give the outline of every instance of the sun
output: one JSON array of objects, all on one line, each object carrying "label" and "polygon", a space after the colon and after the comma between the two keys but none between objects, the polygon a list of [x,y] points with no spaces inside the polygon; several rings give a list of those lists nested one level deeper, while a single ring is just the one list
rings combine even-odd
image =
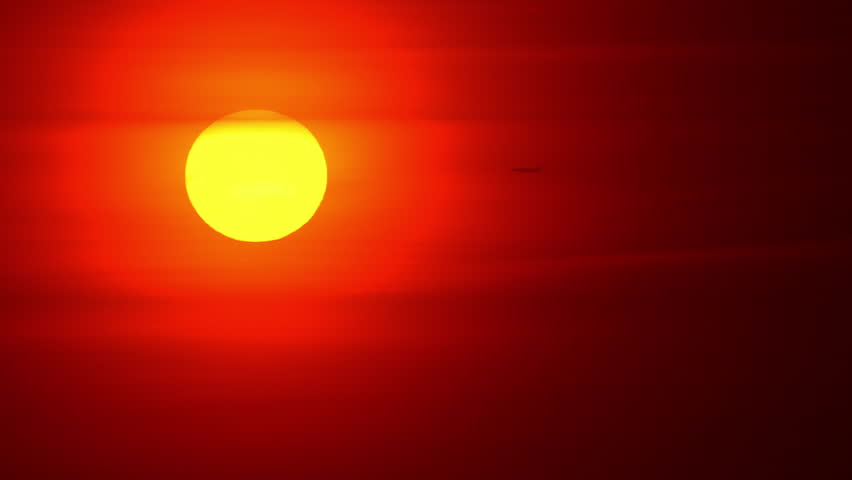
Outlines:
[{"label": "sun", "polygon": [[327,168],[323,152],[317,140],[309,130],[297,121],[275,112],[263,110],[247,110],[228,115],[216,121],[201,133],[192,146],[188,155],[185,172],[186,189],[191,203],[201,218],[213,229],[232,239],[248,242],[265,242],[279,239],[293,233],[309,221],[317,210],[325,194],[327,183]]}]

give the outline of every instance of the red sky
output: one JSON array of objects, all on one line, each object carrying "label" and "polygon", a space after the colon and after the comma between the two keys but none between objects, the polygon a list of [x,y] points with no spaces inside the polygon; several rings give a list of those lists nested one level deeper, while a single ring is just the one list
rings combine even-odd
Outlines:
[{"label": "red sky", "polygon": [[[11,434],[10,470],[63,477],[133,470],[148,478],[176,468],[187,472],[370,475],[416,471],[431,479],[466,470],[470,479],[502,473],[518,478],[650,476],[784,472],[815,462],[834,470],[832,443],[806,446],[802,438],[830,437],[805,411],[827,422],[844,402],[833,379],[842,375],[843,288],[850,241],[850,43],[848,17],[831,1],[795,6],[742,2],[607,1],[591,2],[322,0],[310,2],[48,2],[0,7],[2,203],[3,372]],[[258,108],[275,110],[300,120],[316,135],[328,159],[327,196],[311,223],[282,241],[264,244],[237,243],[214,232],[194,213],[184,190],[184,161],[194,139],[209,123],[230,112]]]}]

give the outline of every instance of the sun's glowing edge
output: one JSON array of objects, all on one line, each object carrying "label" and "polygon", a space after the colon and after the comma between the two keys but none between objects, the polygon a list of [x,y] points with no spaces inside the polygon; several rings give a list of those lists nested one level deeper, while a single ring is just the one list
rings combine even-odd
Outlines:
[{"label": "sun's glowing edge", "polygon": [[186,189],[190,202],[200,217],[214,230],[232,239],[248,242],[265,242],[280,239],[300,229],[313,217],[324,197],[327,186],[327,168],[323,151],[313,134],[299,122],[278,113],[264,110],[247,110],[228,115],[216,121],[201,133],[192,146],[187,158],[185,173]]}]

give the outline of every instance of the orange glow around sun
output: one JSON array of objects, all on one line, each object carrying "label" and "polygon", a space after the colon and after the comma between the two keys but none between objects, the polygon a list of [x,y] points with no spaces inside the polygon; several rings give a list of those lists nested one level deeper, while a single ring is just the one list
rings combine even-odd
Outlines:
[{"label": "orange glow around sun", "polygon": [[[43,182],[43,199],[63,222],[69,239],[43,258],[44,268],[73,272],[69,281],[86,288],[181,296],[213,292],[268,293],[303,291],[342,292],[381,290],[424,280],[411,266],[430,263],[432,238],[452,234],[464,218],[454,201],[457,122],[431,113],[446,87],[431,50],[421,49],[409,22],[384,6],[343,0],[283,6],[271,1],[258,3],[258,8],[236,10],[219,1],[199,10],[192,1],[119,9],[105,21],[93,23],[60,61],[65,75],[62,99],[54,99],[78,119],[34,134],[58,161]],[[234,122],[225,115],[261,108],[277,119],[276,135],[256,134],[257,122]]]}]

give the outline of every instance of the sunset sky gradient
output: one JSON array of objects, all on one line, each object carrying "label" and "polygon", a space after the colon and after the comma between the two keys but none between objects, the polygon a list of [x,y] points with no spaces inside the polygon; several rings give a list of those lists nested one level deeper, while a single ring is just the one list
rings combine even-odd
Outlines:
[{"label": "sunset sky gradient", "polygon": [[[54,1],[0,6],[2,202],[0,372],[5,443],[0,478],[169,478],[180,473],[208,478],[638,478],[756,478],[836,473],[844,462],[833,437],[849,417],[847,392],[850,245],[852,28],[838,1],[768,6],[756,1],[691,2],[606,0],[597,2],[316,0],[308,1],[177,1],[166,2]],[[205,127],[228,113],[250,109],[276,110],[305,124],[322,146],[329,171],[326,196],[310,223],[281,241],[251,244],[224,238],[199,219],[187,197],[183,173],[189,148]]]}]

